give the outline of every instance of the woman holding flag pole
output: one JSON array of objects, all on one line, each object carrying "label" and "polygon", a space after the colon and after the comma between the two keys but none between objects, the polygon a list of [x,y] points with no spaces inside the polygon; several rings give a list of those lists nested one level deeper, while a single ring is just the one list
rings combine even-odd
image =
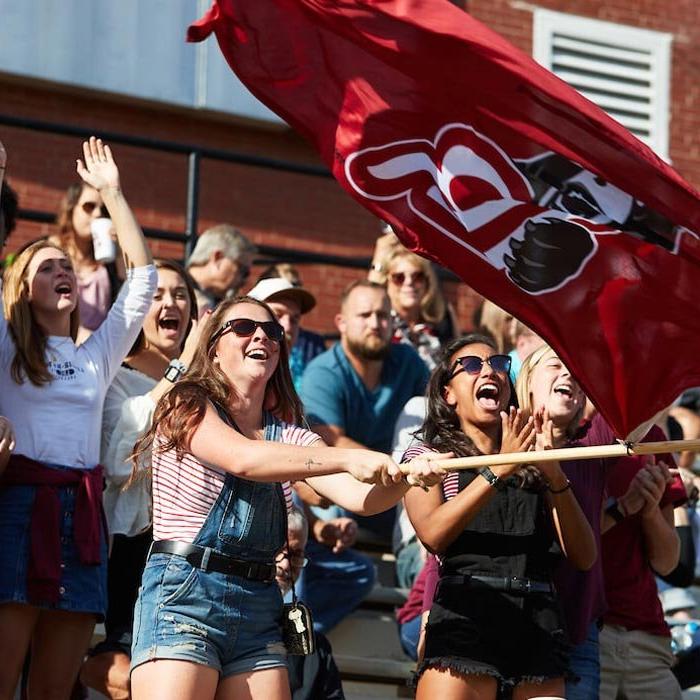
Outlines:
[{"label": "woman holding flag pole", "polygon": [[[424,661],[419,665],[418,700],[435,697],[472,698],[495,698],[499,686],[514,686],[514,698],[563,697],[568,665],[568,645],[560,606],[551,579],[551,548],[558,545],[574,567],[584,570],[592,567],[597,555],[592,531],[571,490],[569,482],[557,462],[543,462],[535,469],[514,464],[450,474],[440,486],[406,496],[406,507],[419,537],[430,550],[440,555],[440,577],[426,630]],[[527,418],[515,408],[515,393],[508,377],[509,357],[497,354],[491,339],[474,334],[453,342],[446,349],[431,378],[428,391],[428,413],[420,434],[424,444],[410,449],[404,457],[409,459],[427,449],[467,455],[517,452],[552,447],[554,427],[546,412]]]}]

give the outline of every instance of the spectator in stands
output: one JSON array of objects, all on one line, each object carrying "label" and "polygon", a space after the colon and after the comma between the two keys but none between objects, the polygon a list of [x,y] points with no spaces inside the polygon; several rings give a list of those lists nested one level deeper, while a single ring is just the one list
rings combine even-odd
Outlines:
[{"label": "spectator in stands", "polygon": [[[681,698],[680,688],[671,670],[674,661],[671,648],[669,627],[665,623],[654,574],[667,575],[677,567],[681,546],[673,522],[673,509],[686,501],[686,491],[679,477],[670,475],[668,466],[675,466],[672,455],[659,455],[655,464],[653,458],[625,457],[616,460],[608,478],[607,487],[609,498],[602,525],[602,550],[605,590],[608,607],[600,637],[601,681],[600,697],[604,700],[619,698]],[[660,428],[653,426],[645,439],[652,441],[662,441],[666,438]]]},{"label": "spectator in stands", "polygon": [[101,326],[80,346],[74,345],[79,324],[78,281],[67,253],[45,240],[29,245],[6,272],[3,296],[5,314],[0,321],[0,410],[12,420],[16,431],[16,450],[2,478],[0,494],[0,657],[0,697],[12,698],[31,642],[31,661],[28,680],[29,697],[69,698],[96,621],[103,618],[106,606],[107,542],[103,532],[101,503],[102,473],[99,463],[100,421],[105,392],[138,334],[151,303],[157,277],[145,239],[121,191],[118,169],[107,146],[93,138],[83,144],[84,161],[78,160],[78,175],[110,210],[129,272],[119,295]]},{"label": "spectator in stands", "polygon": [[[345,700],[339,672],[332,654],[331,646],[324,634],[316,631],[316,651],[309,655],[289,655],[287,660],[292,700]],[[309,528],[304,514],[294,506],[288,513],[287,546],[277,558],[277,582],[283,594],[288,594],[307,562],[305,551]]]},{"label": "spectator in stands", "polygon": [[[359,448],[364,447],[387,453],[391,451],[394,425],[408,399],[424,392],[429,372],[413,348],[407,345],[392,343],[390,303],[384,287],[365,280],[358,280],[350,285],[342,295],[340,312],[336,317],[336,325],[340,333],[340,341],[309,364],[303,378],[301,395],[311,428],[329,444],[341,447]],[[373,529],[389,541],[393,525],[393,513],[370,522],[361,519],[360,524]]]},{"label": "spectator in stands", "polygon": [[9,236],[15,228],[18,205],[18,200],[16,192],[10,186],[7,182],[3,182],[0,188],[0,251],[2,250]]},{"label": "spectator in stands", "polygon": [[106,263],[98,262],[95,258],[91,228],[92,222],[99,218],[108,218],[109,214],[100,192],[83,180],[70,186],[61,199],[56,220],[58,232],[48,237],[48,241],[66,251],[72,263],[78,286],[78,300],[81,328],[78,340],[81,341],[100,326],[106,317],[122,283],[123,273],[117,261]]},{"label": "spectator in stands", "polygon": [[115,700],[129,697],[129,671],[134,608],[148,549],[152,541],[150,484],[145,479],[125,489],[131,470],[130,455],[134,444],[150,427],[155,406],[160,397],[187,368],[192,359],[198,340],[196,299],[191,281],[179,264],[159,259],[155,264],[158,274],[157,290],[140,334],[107,391],[102,420],[101,463],[105,469],[106,487],[104,494],[105,513],[112,543],[108,568],[108,603],[105,623],[106,639],[95,647],[80,672],[83,684]]},{"label": "spectator in stands", "polygon": [[[299,328],[296,338],[290,352],[290,368],[296,391],[301,392],[301,381],[305,368],[312,359],[326,350],[325,342],[323,336],[303,328]],[[288,263],[279,263],[270,266],[263,271],[258,278],[258,282],[270,278],[283,277],[296,287],[303,287],[303,283],[296,267]]]},{"label": "spectator in stands", "polygon": [[512,330],[512,341],[513,349],[508,353],[511,358],[511,370],[510,375],[512,383],[515,383],[523,362],[527,357],[544,344],[544,340],[535,332],[517,319],[513,319]]},{"label": "spectator in stands", "polygon": [[514,318],[510,313],[499,307],[488,299],[484,299],[483,303],[475,317],[475,325],[479,332],[485,333],[493,338],[496,344],[496,348],[499,353],[510,353],[513,348],[513,330]]},{"label": "spectator in stands", "polygon": [[187,260],[187,271],[194,281],[200,316],[208,310],[213,310],[224,298],[236,296],[248,278],[256,250],[255,246],[236,228],[229,224],[219,224],[204,231],[198,238],[194,249]]},{"label": "spectator in stands", "polygon": [[249,293],[252,297],[266,302],[273,311],[278,321],[284,328],[290,352],[290,369],[296,390],[300,388],[302,376],[306,366],[311,359],[325,350],[323,340],[320,336],[303,330],[304,335],[300,341],[302,334],[300,326],[302,316],[312,310],[316,304],[316,299],[310,292],[299,285],[293,284],[288,278],[280,276],[276,277],[269,276],[261,278]]},{"label": "spectator in stands", "polygon": [[[566,366],[549,346],[542,345],[525,359],[516,383],[518,403],[525,416],[531,416],[545,408],[552,423],[552,446],[556,448],[600,445],[614,443],[613,432],[598,413],[589,421],[581,421],[587,398]],[[566,696],[567,700],[597,700],[600,682],[599,643],[599,621],[606,610],[601,556],[597,556],[594,565],[586,571],[578,570],[567,558],[561,558],[554,570],[554,583],[559,593],[566,619],[566,629],[572,646],[570,662],[570,670],[579,681],[566,679]],[[600,522],[607,476],[611,460],[599,459],[561,461],[561,468],[571,484],[571,489],[589,523],[598,553],[601,548]]]},{"label": "spectator in stands", "polygon": [[[289,686],[280,630],[281,598],[275,582],[274,557],[286,541],[286,514],[292,502],[288,479],[305,479],[318,493],[345,506],[371,513],[392,506],[407,490],[397,466],[385,454],[363,450],[325,448],[316,435],[293,425],[301,418],[301,407],[291,382],[284,331],[266,304],[245,296],[220,303],[205,323],[198,348],[186,375],[158,403],[150,429],[137,445],[136,454],[151,453],[154,505],[153,519],[154,541],[146,566],[134,616],[134,644],[132,650],[132,694],[136,700],[149,696],[155,687],[162,697],[195,698],[289,698]],[[424,460],[408,467],[430,484],[440,477]]]},{"label": "spectator in stands", "polygon": [[[440,578],[426,629],[424,659],[419,665],[418,699],[439,697],[496,698],[499,686],[515,686],[515,699],[543,696],[563,697],[565,675],[567,671],[567,643],[557,597],[551,581],[550,549],[556,541],[577,568],[586,569],[593,564],[596,554],[592,532],[558,463],[539,463],[536,468],[511,465],[450,473],[439,487],[405,497],[406,506],[420,540],[441,559]],[[534,444],[542,450],[551,447],[554,426],[545,414],[528,420],[514,407],[515,397],[509,379],[510,359],[496,353],[493,340],[474,333],[450,344],[432,375],[428,391],[428,412],[420,435],[425,444],[410,448],[406,457],[420,454],[422,450],[451,451],[458,456],[529,450]]]},{"label": "spectator in stands", "polygon": [[387,261],[387,290],[391,303],[394,329],[393,341],[412,345],[431,371],[434,368],[443,346],[454,338],[458,327],[455,316],[444,300],[434,269],[429,261],[404,249],[394,251]]}]

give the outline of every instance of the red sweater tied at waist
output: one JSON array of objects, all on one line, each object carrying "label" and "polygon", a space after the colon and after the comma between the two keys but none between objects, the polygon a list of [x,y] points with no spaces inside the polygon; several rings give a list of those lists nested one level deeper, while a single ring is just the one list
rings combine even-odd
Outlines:
[{"label": "red sweater tied at waist", "polygon": [[59,601],[62,557],[61,550],[61,504],[57,489],[63,487],[77,487],[73,526],[75,543],[81,563],[85,565],[97,565],[101,563],[100,551],[101,539],[105,521],[102,509],[103,471],[101,465],[92,469],[52,468],[22,455],[12,455],[5,471],[0,478],[0,488],[19,485],[36,487],[36,492],[31,515],[27,590],[28,602],[32,604],[55,604]]}]

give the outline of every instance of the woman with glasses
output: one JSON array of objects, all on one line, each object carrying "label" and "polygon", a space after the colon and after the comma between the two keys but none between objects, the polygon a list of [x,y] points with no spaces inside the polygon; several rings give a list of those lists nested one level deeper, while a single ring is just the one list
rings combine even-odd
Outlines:
[{"label": "woman with glasses", "polygon": [[394,342],[401,342],[413,345],[430,370],[434,368],[439,357],[442,346],[453,339],[456,333],[457,325],[454,313],[446,303],[440,289],[437,277],[429,261],[401,247],[394,250],[388,257],[384,265],[388,295],[391,302],[394,327]]},{"label": "woman with glasses", "polygon": [[[408,492],[405,498],[407,510],[421,542],[440,559],[440,576],[426,628],[424,657],[419,666],[417,698],[496,698],[500,688],[513,687],[514,698],[563,697],[568,663],[568,646],[561,611],[551,579],[554,550],[558,547],[576,568],[589,569],[596,556],[591,530],[558,463],[522,467],[510,465],[449,473],[442,483],[424,492]],[[528,419],[519,411],[509,376],[510,358],[497,352],[491,339],[474,333],[448,344],[429,382],[427,414],[419,435],[423,443],[408,450],[403,458],[413,458],[425,450],[450,451],[460,456],[514,452],[551,447],[552,422],[542,413]]]},{"label": "woman with glasses", "polygon": [[83,145],[83,159],[77,163],[78,174],[109,208],[129,272],[119,295],[99,329],[80,345],[75,344],[79,321],[77,278],[70,259],[63,250],[43,240],[26,247],[5,272],[3,292],[4,314],[0,319],[0,412],[11,418],[16,434],[16,449],[0,482],[0,698],[12,698],[30,645],[32,654],[28,680],[28,697],[69,698],[97,619],[105,617],[107,542],[103,526],[102,499],[103,475],[100,462],[100,423],[106,391],[140,330],[155,289],[156,274],[145,239],[121,191],[119,173],[109,148],[93,137]]},{"label": "woman with glasses", "polygon": [[72,263],[76,276],[78,288],[78,304],[81,328],[79,339],[81,340],[97,329],[104,320],[121,286],[124,271],[117,268],[118,262],[101,263],[95,259],[91,227],[94,220],[109,216],[100,192],[84,181],[71,184],[61,200],[56,220],[58,232],[49,237],[49,241],[66,251]]},{"label": "woman with glasses", "polygon": [[[136,447],[136,456],[150,450],[153,491],[153,542],[135,612],[132,655],[132,696],[137,700],[154,697],[205,698],[290,698],[281,630],[281,594],[275,582],[275,556],[285,544],[287,513],[291,505],[290,480],[304,480],[323,496],[354,511],[372,515],[394,505],[407,489],[396,464],[386,455],[369,450],[326,448],[316,435],[295,425],[301,420],[301,405],[292,385],[284,331],[266,304],[246,296],[222,302],[205,322],[198,347],[186,375],[158,402],[152,427]],[[412,464],[412,470],[432,484],[440,477],[424,459]]]}]

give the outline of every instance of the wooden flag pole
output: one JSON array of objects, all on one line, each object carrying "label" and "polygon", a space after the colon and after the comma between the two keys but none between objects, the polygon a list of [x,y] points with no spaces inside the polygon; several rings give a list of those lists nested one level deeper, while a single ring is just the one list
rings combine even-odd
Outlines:
[{"label": "wooden flag pole", "polygon": [[564,448],[532,452],[518,452],[447,459],[437,459],[431,460],[447,471],[482,468],[510,464],[524,464],[549,461],[567,461],[579,459],[610,458],[632,455],[636,456],[685,451],[700,452],[700,440],[695,440],[680,440],[629,444],[623,443],[599,446]]}]

